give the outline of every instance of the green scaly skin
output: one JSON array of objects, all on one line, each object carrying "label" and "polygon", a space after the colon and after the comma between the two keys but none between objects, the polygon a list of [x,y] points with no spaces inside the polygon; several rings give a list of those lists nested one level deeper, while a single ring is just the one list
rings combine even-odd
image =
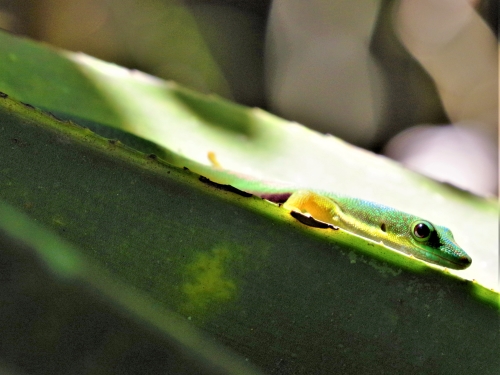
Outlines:
[{"label": "green scaly skin", "polygon": [[436,225],[416,216],[379,204],[359,199],[335,195],[330,193],[318,193],[306,190],[300,190],[293,192],[283,206],[287,209],[309,213],[315,219],[337,226],[350,232],[383,244],[419,259],[445,267],[459,270],[467,268],[472,261],[465,251],[457,245],[449,228]]}]

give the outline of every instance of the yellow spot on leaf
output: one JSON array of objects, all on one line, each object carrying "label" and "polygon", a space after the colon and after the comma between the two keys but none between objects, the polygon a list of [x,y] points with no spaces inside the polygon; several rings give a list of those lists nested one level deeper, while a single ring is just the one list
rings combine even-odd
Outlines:
[{"label": "yellow spot on leaf", "polygon": [[205,253],[198,253],[193,262],[187,265],[187,281],[182,287],[182,291],[187,300],[184,304],[182,309],[186,314],[195,315],[204,314],[219,308],[219,304],[232,300],[236,295],[236,284],[228,275],[227,268],[231,263],[232,253],[226,248],[221,247]]}]

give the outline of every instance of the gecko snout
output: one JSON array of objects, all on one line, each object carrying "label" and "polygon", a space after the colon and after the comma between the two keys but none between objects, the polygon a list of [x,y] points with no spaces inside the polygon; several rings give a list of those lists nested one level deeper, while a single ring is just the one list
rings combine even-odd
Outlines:
[{"label": "gecko snout", "polygon": [[472,262],[472,260],[469,256],[465,255],[461,256],[460,255],[459,260],[458,258],[460,264],[464,266],[464,268],[468,267]]}]

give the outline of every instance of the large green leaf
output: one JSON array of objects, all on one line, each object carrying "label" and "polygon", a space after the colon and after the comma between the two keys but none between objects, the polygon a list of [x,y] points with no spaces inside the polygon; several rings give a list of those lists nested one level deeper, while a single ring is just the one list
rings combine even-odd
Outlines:
[{"label": "large green leaf", "polygon": [[[150,155],[143,154],[114,141],[109,141],[73,124],[61,122],[39,111],[8,98],[0,98],[0,186],[1,198],[76,247],[77,254],[105,269],[116,281],[136,290],[162,309],[173,310],[270,373],[406,373],[418,373],[494,374],[500,364],[497,347],[499,310],[497,294],[481,286],[339,231],[309,228],[296,221],[284,210],[263,200],[208,184],[191,172],[173,167]],[[28,244],[37,244],[41,236],[29,226],[16,232],[19,238],[28,237]],[[25,368],[17,358],[28,355],[19,345],[12,356],[3,354],[3,361]],[[45,306],[37,299],[39,289],[32,288],[34,305],[51,316],[52,306]],[[71,308],[88,297],[65,299],[54,286],[55,293]],[[96,274],[82,267],[82,281],[91,280]],[[77,344],[89,351],[93,344],[76,338]],[[6,324],[19,324],[21,318],[11,314]],[[2,347],[8,346],[12,336],[2,336]],[[60,255],[47,244],[44,254]],[[135,301],[123,305],[133,315]],[[41,326],[41,334],[49,334],[51,327]],[[68,254],[55,260],[67,264]],[[9,245],[10,254],[20,250]],[[33,260],[28,257],[22,261],[29,265]],[[74,261],[65,268],[70,272]],[[115,305],[112,298],[106,304]]]}]

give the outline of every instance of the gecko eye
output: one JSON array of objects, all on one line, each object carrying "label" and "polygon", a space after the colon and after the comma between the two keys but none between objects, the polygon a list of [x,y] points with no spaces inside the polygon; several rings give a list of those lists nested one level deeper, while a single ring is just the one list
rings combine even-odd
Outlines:
[{"label": "gecko eye", "polygon": [[420,221],[413,224],[413,234],[416,240],[419,241],[425,241],[429,239],[431,234],[434,230],[433,225],[428,222],[424,221]]}]

